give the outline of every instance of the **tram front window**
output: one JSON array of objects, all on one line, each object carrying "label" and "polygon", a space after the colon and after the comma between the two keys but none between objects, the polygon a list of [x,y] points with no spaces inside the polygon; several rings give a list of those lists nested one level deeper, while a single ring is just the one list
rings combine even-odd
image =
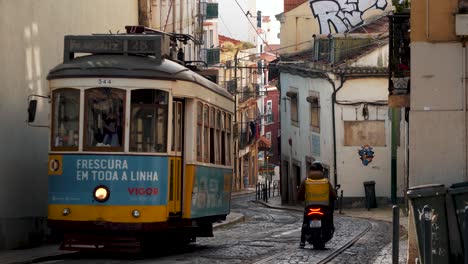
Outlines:
[{"label": "tram front window", "polygon": [[168,115],[168,93],[160,90],[146,89],[140,89],[131,91],[131,116],[130,139],[130,151],[137,152],[167,152],[167,137]]},{"label": "tram front window", "polygon": [[123,151],[124,109],[125,91],[113,88],[94,88],[92,89],[86,90],[85,96],[86,100],[85,129],[85,150],[112,151]]},{"label": "tram front window", "polygon": [[52,123],[53,128],[52,131],[52,139],[51,141],[53,150],[78,150],[79,130],[79,117],[80,95],[80,91],[76,89],[63,88],[65,89],[61,89],[55,90],[52,95],[53,106]]}]

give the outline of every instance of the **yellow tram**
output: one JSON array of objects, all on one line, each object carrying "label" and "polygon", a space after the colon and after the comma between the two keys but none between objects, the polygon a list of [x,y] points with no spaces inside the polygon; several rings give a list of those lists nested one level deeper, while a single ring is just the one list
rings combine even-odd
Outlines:
[{"label": "yellow tram", "polygon": [[50,71],[48,76],[51,100],[48,211],[48,223],[51,229],[63,235],[62,249],[122,249],[157,240],[164,241],[170,239],[186,242],[193,241],[196,237],[213,236],[212,223],[226,218],[230,211],[230,200],[233,170],[232,165],[232,125],[234,106],[232,95],[216,84],[180,64],[165,58],[168,54],[167,36],[163,34],[120,34],[112,35],[65,36],[64,61]]}]

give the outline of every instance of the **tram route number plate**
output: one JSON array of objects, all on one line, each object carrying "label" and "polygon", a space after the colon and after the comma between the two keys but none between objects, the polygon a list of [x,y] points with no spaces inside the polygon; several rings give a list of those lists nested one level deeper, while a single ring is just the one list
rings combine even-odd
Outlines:
[{"label": "tram route number plate", "polygon": [[320,228],[321,226],[321,220],[311,220],[309,223],[310,228]]}]

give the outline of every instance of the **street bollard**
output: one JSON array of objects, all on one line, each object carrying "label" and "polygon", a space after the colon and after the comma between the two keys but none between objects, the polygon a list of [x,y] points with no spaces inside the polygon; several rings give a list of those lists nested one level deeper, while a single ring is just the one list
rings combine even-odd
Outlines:
[{"label": "street bollard", "polygon": [[268,197],[267,188],[267,184],[265,181],[264,190],[264,200],[267,204],[268,202]]},{"label": "street bollard", "polygon": [[394,205],[392,208],[393,216],[393,231],[392,250],[392,264],[398,264],[399,262],[399,209],[398,205]]},{"label": "street bollard", "polygon": [[256,186],[256,200],[259,200],[260,198],[260,187],[259,189],[260,183],[257,183]]},{"label": "street bollard", "polygon": [[271,181],[269,181],[268,184],[268,197],[271,197]]},{"label": "street bollard", "polygon": [[424,249],[423,256],[424,256],[423,260],[423,264],[432,264],[432,210],[430,206],[426,205],[425,205],[423,210],[424,214],[423,213],[424,229]]},{"label": "street bollard", "polygon": [[342,214],[343,200],[343,190],[341,190],[341,193],[339,203],[339,214]]},{"label": "street bollard", "polygon": [[464,245],[464,263],[467,264],[468,264],[468,206],[465,207],[464,216],[464,231],[463,235]]}]

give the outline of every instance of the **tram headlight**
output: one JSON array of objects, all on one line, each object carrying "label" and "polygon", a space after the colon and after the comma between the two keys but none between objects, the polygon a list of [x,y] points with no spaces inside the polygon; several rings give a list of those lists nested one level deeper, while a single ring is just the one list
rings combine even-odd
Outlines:
[{"label": "tram headlight", "polygon": [[105,186],[102,185],[97,187],[94,190],[94,199],[99,202],[104,202],[108,200],[110,195],[109,189]]},{"label": "tram headlight", "polygon": [[69,215],[70,213],[70,209],[68,208],[64,208],[62,211],[62,215],[65,216]]},{"label": "tram headlight", "polygon": [[133,210],[132,212],[132,216],[136,218],[139,218],[141,214],[139,210]]}]

